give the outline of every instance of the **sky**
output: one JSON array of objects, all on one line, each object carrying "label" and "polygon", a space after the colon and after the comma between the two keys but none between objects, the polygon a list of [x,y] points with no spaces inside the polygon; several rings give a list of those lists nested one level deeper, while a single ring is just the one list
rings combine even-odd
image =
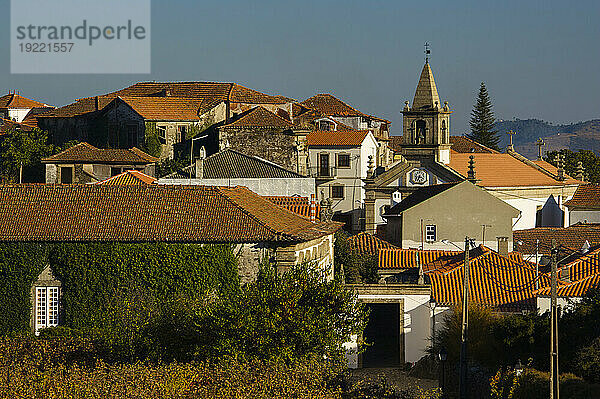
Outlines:
[{"label": "sky", "polygon": [[[551,0],[460,1],[332,1],[222,1],[153,0],[151,26],[151,74],[10,74],[9,12],[0,16],[0,93],[16,90],[27,97],[60,106],[81,98],[116,90],[139,81],[220,81],[235,82],[269,94],[281,94],[301,101],[317,93],[329,92],[363,112],[392,120],[391,134],[401,134],[401,110],[406,100],[412,101],[420,72],[424,63],[423,44],[428,41],[431,47],[430,61],[441,101],[448,101],[453,110],[451,134],[459,135],[468,131],[468,120],[480,83],[485,81],[498,119],[537,118],[556,123],[567,123],[600,118],[600,45],[600,2],[596,0],[559,1]],[[10,1],[0,0],[0,9],[9,10]]]}]

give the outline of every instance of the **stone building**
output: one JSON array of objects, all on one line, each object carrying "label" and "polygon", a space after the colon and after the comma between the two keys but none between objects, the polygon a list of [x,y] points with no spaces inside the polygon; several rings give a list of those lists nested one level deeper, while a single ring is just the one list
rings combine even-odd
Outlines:
[{"label": "stone building", "polygon": [[17,185],[0,187],[0,222],[4,228],[0,233],[0,240],[15,242],[92,242],[96,241],[135,242],[168,242],[198,244],[229,243],[235,246],[235,252],[239,257],[239,272],[243,282],[251,280],[257,275],[260,261],[270,258],[281,272],[304,262],[312,263],[329,279],[333,279],[333,255],[334,233],[341,228],[341,223],[329,221],[312,222],[308,219],[281,207],[243,187],[173,186],[151,184],[143,185],[95,185]]},{"label": "stone building", "polygon": [[[165,125],[166,131],[164,136],[160,130],[161,145],[166,146],[159,155],[163,158],[173,156],[172,146],[184,134],[187,141],[205,131],[210,135],[216,134],[216,127],[229,123],[238,115],[260,105],[284,119],[292,121],[292,104],[294,100],[282,96],[265,94],[234,83],[216,82],[141,82],[111,93],[80,99],[73,103],[38,116],[38,125],[49,132],[55,144],[59,144],[75,139],[89,142],[100,147],[116,146],[126,149],[136,138],[138,147],[147,142],[147,138],[156,136],[156,126],[161,122]],[[123,102],[112,103],[118,96],[146,120],[143,126],[139,117],[135,117],[133,122],[128,121],[129,116],[125,116],[125,120],[120,120]],[[176,113],[178,104],[182,109],[183,116]],[[165,107],[171,110],[161,115],[160,111]],[[137,125],[137,131],[133,130],[133,125]],[[104,110],[110,103],[111,109]],[[134,97],[139,99],[134,105]],[[179,126],[190,126],[194,124],[195,128]]]},{"label": "stone building", "polygon": [[46,169],[46,184],[78,184],[100,182],[128,170],[136,170],[155,177],[155,163],[159,160],[134,147],[129,149],[99,149],[87,143],[83,142],[52,156],[42,159]]},{"label": "stone building", "polygon": [[[230,148],[249,155],[259,157],[281,166],[287,169],[303,175],[307,175],[307,161],[306,136],[309,132],[296,126],[289,121],[271,112],[262,106],[258,106],[242,113],[232,122],[218,128],[218,133],[215,138],[218,142],[218,152]],[[210,149],[210,134],[206,141]]]}]

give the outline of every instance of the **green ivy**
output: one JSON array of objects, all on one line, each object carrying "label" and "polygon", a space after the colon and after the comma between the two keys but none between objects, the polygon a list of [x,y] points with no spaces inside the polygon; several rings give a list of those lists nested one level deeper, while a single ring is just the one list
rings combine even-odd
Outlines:
[{"label": "green ivy", "polygon": [[112,243],[68,243],[52,245],[43,245],[31,243],[11,244],[0,244],[0,294],[3,298],[0,302],[0,334],[28,330],[31,310],[30,299],[31,285],[46,265],[50,265],[55,276],[62,282],[63,292],[62,302],[64,313],[63,324],[68,327],[82,329],[113,329],[115,320],[128,320],[114,315],[114,311],[124,312],[130,309],[133,323],[142,316],[144,311],[151,313],[162,304],[176,298],[200,297],[209,292],[225,293],[239,289],[239,280],[235,256],[229,245],[174,244],[168,243]]},{"label": "green ivy", "polygon": [[159,140],[157,127],[155,122],[145,122],[145,139],[144,146],[143,150],[147,153],[155,157],[160,157],[162,150],[162,146]]}]

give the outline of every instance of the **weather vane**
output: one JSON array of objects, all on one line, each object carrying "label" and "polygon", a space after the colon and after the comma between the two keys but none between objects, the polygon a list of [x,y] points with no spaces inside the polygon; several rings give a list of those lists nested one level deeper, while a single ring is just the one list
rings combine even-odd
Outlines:
[{"label": "weather vane", "polygon": [[429,55],[431,54],[430,47],[429,43],[427,41],[424,46],[425,46],[425,48],[424,52],[426,56],[426,63],[428,63]]}]

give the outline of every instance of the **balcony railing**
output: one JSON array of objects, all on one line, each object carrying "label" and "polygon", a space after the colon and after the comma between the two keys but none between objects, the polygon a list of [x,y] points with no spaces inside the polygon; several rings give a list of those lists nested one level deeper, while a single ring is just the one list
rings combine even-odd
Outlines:
[{"label": "balcony railing", "polygon": [[335,179],[337,176],[337,168],[332,166],[330,167],[322,167],[318,166],[320,167],[310,167],[309,169],[309,173],[310,177],[313,177],[317,179]]}]

